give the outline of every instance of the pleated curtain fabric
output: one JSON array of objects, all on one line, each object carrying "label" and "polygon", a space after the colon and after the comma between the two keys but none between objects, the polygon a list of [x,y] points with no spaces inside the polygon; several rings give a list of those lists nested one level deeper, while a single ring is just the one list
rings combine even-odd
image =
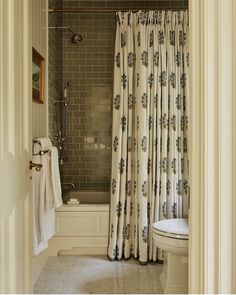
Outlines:
[{"label": "pleated curtain fabric", "polygon": [[170,218],[179,218],[187,215],[188,202],[188,111],[189,87],[188,15],[188,11],[139,11],[138,13],[122,12],[117,12],[117,25],[115,47],[113,116],[111,195],[109,242],[108,255],[112,260],[126,258],[133,256],[143,264],[150,260],[162,259],[162,251],[158,251],[154,246],[152,239],[152,224],[159,220]]}]

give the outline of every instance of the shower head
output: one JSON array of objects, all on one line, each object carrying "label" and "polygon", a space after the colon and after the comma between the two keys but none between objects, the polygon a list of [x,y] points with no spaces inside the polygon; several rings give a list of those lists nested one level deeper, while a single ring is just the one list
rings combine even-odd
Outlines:
[{"label": "shower head", "polygon": [[73,35],[72,34],[71,41],[73,43],[78,43],[83,40],[83,37],[80,35],[76,33],[70,28],[69,29]]},{"label": "shower head", "polygon": [[49,29],[66,29],[68,30],[73,34],[71,38],[71,42],[75,44],[76,44],[83,40],[83,37],[79,34],[75,33],[70,27],[49,27]]}]

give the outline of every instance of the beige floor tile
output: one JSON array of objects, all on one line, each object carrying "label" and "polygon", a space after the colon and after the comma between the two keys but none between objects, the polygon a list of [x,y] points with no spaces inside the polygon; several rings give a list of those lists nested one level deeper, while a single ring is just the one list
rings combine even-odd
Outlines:
[{"label": "beige floor tile", "polygon": [[150,263],[146,265],[140,265],[139,262],[133,259],[119,261],[111,261],[105,256],[80,255],[82,256],[66,256],[50,257],[49,260],[34,287],[34,293],[49,294],[132,294],[158,294],[162,293],[159,279],[162,268],[162,265],[155,263]]}]

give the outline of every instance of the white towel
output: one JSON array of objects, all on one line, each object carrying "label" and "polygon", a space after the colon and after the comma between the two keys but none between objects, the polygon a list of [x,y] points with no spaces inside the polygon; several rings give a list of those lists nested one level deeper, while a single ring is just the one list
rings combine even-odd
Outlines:
[{"label": "white towel", "polygon": [[[50,154],[48,153],[42,155],[34,155],[32,159],[34,163],[39,163],[43,165],[42,169],[38,172],[35,168],[32,170],[33,200],[33,237],[34,255],[36,255],[48,247],[48,241],[55,233],[55,207],[51,208],[52,206],[52,201],[54,197],[51,178]],[[34,143],[33,148],[33,153],[38,154],[40,150],[44,151],[52,146],[50,139],[46,138],[40,138],[36,140],[39,143]]]},{"label": "white towel", "polygon": [[48,148],[52,147],[52,143],[50,139],[51,138],[44,137],[42,138],[37,138],[37,139],[36,141],[40,143],[42,150],[44,150]]},{"label": "white towel", "polygon": [[58,151],[56,147],[51,147],[50,150],[50,157],[51,175],[51,179],[53,195],[53,203],[56,208],[60,207],[63,205],[62,198],[62,194],[61,185],[59,167],[58,160]]},{"label": "white towel", "polygon": [[[54,208],[54,201],[52,184],[51,177],[51,157],[49,153],[45,153],[45,154],[41,156],[41,163],[43,166],[42,170],[43,168],[45,175],[42,177],[45,177],[45,183],[43,181],[41,189],[45,190],[44,197],[46,210],[48,210]],[[40,144],[42,152],[43,151],[49,151],[52,146],[52,142],[51,142],[50,138],[45,137],[43,138],[38,138],[37,141]],[[45,184],[45,188],[44,187]]]}]

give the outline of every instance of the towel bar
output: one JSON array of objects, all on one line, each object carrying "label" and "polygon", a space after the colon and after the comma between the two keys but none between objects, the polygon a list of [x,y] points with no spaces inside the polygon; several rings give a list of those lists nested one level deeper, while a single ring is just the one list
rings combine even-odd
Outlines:
[{"label": "towel bar", "polygon": [[47,153],[48,153],[52,152],[50,150],[46,150],[44,151],[40,151],[37,153],[32,155],[34,155],[34,156],[38,155],[42,156]]}]

